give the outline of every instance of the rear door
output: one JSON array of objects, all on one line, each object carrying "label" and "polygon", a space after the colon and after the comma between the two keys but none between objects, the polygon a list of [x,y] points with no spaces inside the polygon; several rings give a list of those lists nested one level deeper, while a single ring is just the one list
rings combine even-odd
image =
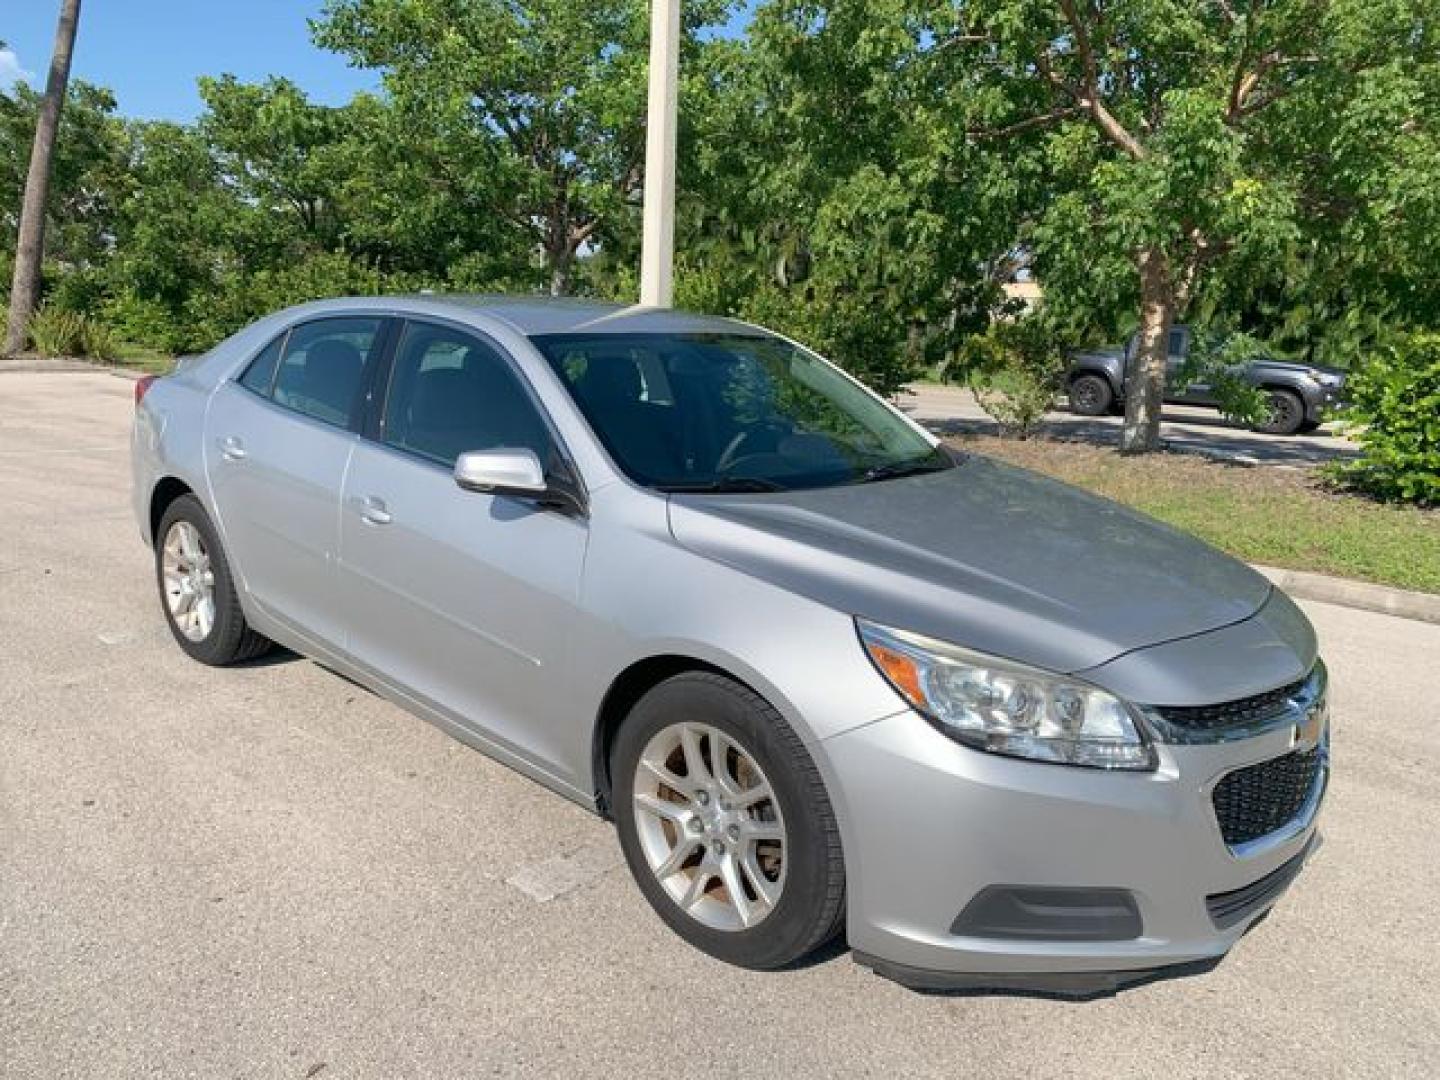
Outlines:
[{"label": "rear door", "polygon": [[1169,332],[1167,347],[1165,400],[1187,400],[1189,393],[1189,385],[1184,376],[1184,368],[1187,358],[1189,341],[1187,331],[1180,327],[1172,327]]},{"label": "rear door", "polygon": [[319,319],[296,325],[261,351],[237,380],[220,385],[212,400],[207,419],[206,465],[230,557],[252,599],[266,612],[326,643],[343,647],[344,629],[337,616],[335,570],[340,492],[389,322],[378,315]]},{"label": "rear door", "polygon": [[462,452],[501,448],[532,448],[552,473],[575,474],[528,386],[499,347],[468,330],[416,320],[407,324],[398,344],[376,435],[357,444],[346,478],[340,524],[339,583],[352,656],[467,726],[573,785],[580,725],[560,712],[569,646],[578,619],[580,582],[588,538],[587,519],[516,498],[464,491],[453,480],[454,459]]}]

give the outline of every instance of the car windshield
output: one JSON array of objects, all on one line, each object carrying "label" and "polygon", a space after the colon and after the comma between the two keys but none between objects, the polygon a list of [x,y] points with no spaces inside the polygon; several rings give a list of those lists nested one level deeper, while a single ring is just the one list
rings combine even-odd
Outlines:
[{"label": "car windshield", "polygon": [[623,335],[547,335],[534,339],[617,464],[636,482],[658,490],[677,492],[777,491],[879,481],[951,467],[951,458],[896,414],[823,360],[776,337],[736,334],[651,334]]}]

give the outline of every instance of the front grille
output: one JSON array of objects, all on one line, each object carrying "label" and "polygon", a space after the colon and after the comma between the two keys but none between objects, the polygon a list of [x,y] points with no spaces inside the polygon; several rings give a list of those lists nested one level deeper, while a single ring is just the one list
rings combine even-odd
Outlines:
[{"label": "front grille", "polygon": [[1225,841],[1231,848],[1267,836],[1294,820],[1301,812],[1315,787],[1324,764],[1323,748],[1317,747],[1307,751],[1298,751],[1228,773],[1215,787],[1212,798],[1218,822]]},{"label": "front grille", "polygon": [[1175,729],[1194,734],[1214,733],[1232,729],[1249,729],[1261,726],[1285,714],[1289,709],[1291,700],[1301,694],[1314,676],[1310,675],[1292,684],[1245,698],[1219,704],[1199,706],[1153,706],[1153,712]]}]

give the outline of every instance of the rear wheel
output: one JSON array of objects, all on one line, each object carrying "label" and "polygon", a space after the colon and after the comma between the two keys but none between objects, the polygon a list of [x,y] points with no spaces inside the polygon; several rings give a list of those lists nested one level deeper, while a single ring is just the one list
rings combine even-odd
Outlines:
[{"label": "rear wheel", "polygon": [[635,707],[620,730],[612,752],[613,803],[622,849],[639,887],[660,917],[687,942],[722,960],[749,968],[772,969],[794,962],[829,940],[839,930],[844,908],[844,872],[838,826],[820,775],[800,739],[770,705],[746,688],[718,674],[695,672],[677,676],[652,689]]},{"label": "rear wheel", "polygon": [[1268,413],[1266,419],[1255,426],[1254,430],[1265,434],[1291,435],[1300,431],[1305,422],[1305,411],[1303,403],[1298,395],[1291,391],[1282,389],[1265,390]]},{"label": "rear wheel", "polygon": [[1083,374],[1071,381],[1069,388],[1069,402],[1072,412],[1086,416],[1100,416],[1109,412],[1114,401],[1114,393],[1109,383],[1104,377],[1093,374]]},{"label": "rear wheel", "polygon": [[190,657],[209,665],[220,666],[258,657],[271,648],[271,642],[247,626],[227,560],[213,524],[199,501],[192,495],[183,495],[169,505],[159,524],[155,552],[157,581],[167,622],[177,643]]}]

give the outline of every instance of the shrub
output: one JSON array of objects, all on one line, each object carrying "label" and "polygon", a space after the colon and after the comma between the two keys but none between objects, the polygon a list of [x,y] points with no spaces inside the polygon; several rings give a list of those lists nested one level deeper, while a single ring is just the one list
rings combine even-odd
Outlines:
[{"label": "shrub", "polygon": [[249,273],[233,269],[220,276],[213,289],[190,295],[185,304],[180,330],[183,340],[171,344],[179,351],[198,351],[208,348],[255,319],[295,304],[320,299],[351,295],[369,296],[415,291],[424,283],[409,276],[390,274],[341,253],[316,253],[294,263]]},{"label": "shrub", "polygon": [[126,290],[110,297],[103,307],[103,320],[123,340],[157,350],[174,353],[186,351],[194,346],[181,318],[162,302]]},{"label": "shrub", "polygon": [[1067,369],[1066,353],[1053,329],[1042,316],[1033,315],[1009,322],[994,322],[984,334],[973,337],[962,347],[960,358],[965,377],[981,408],[999,424],[1002,435],[1027,438],[1054,403]]},{"label": "shrub", "polygon": [[1195,382],[1207,384],[1222,416],[1235,423],[1250,426],[1265,420],[1269,411],[1267,395],[1244,378],[1244,368],[1252,361],[1275,355],[1264,343],[1246,333],[1226,333],[1192,326],[1190,352],[1175,376],[1176,384],[1183,387]]},{"label": "shrub", "polygon": [[64,357],[82,355],[84,323],[84,317],[64,309],[47,304],[37,309],[32,315],[27,329],[29,338],[36,351],[47,356]]},{"label": "shrub", "polygon": [[47,273],[47,291],[45,295],[45,306],[92,318],[100,311],[104,300],[106,281],[102,272],[88,268],[77,268],[62,272],[54,270],[53,274]]},{"label": "shrub", "polygon": [[119,342],[115,334],[107,324],[95,318],[83,317],[80,338],[80,354],[88,358],[108,362],[116,360],[119,355]]},{"label": "shrub", "polygon": [[1380,499],[1440,506],[1440,333],[1424,332],[1399,337],[1381,348],[1351,377],[1347,388],[1352,405],[1347,420],[1357,423],[1356,437],[1363,449],[1360,461],[1339,467],[1341,481]]},{"label": "shrub", "polygon": [[114,360],[118,356],[119,347],[117,338],[107,325],[100,321],[47,304],[36,310],[29,323],[28,334],[35,350],[44,355],[58,357],[81,357],[107,361]]}]

